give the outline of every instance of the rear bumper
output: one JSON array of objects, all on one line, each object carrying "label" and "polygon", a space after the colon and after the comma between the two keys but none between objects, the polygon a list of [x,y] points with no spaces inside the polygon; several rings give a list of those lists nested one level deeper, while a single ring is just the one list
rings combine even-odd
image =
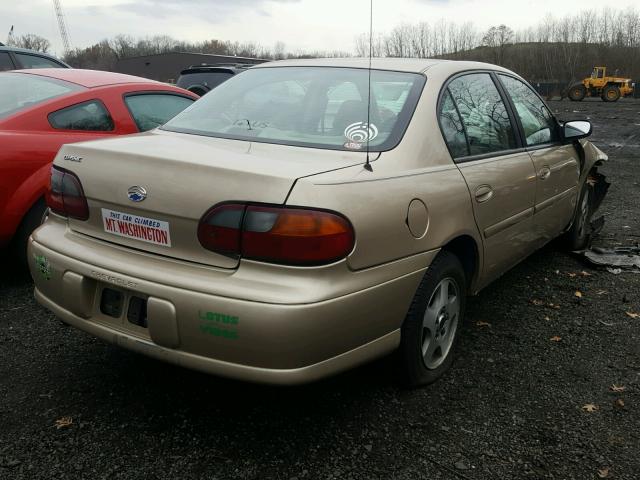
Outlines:
[{"label": "rear bumper", "polygon": [[[193,279],[203,275],[202,266],[176,266],[174,274],[160,282],[150,273],[144,276],[131,273],[164,266],[171,261],[160,257],[151,257],[79,237],[54,222],[37,229],[29,243],[30,268],[36,285],[35,294],[37,300],[67,323],[117,345],[169,362],[214,374],[249,381],[278,384],[294,384],[312,381],[334,374],[388,353],[399,345],[401,326],[414,293],[425,271],[425,258],[420,258],[421,269],[405,263],[402,269],[414,270],[381,282],[380,271],[350,272],[346,266],[334,266],[329,279],[322,277],[328,272],[318,271],[316,280],[305,278],[310,269],[284,269],[282,281],[271,275],[265,277],[260,265],[246,265],[243,276],[237,271],[219,271],[207,267],[204,273],[211,287],[207,292],[194,287]],[[125,309],[119,319],[104,315],[99,304],[104,288],[119,290],[125,295]],[[148,307],[148,329],[127,322],[126,304],[131,295],[146,298]],[[92,242],[94,247],[86,251],[78,244],[75,249],[69,242]],[[65,252],[60,252],[46,245],[64,245]],[[290,281],[300,284],[300,288],[283,288]],[[229,289],[235,289],[239,298],[229,297]],[[121,267],[117,270],[103,266],[109,263]],[[396,266],[386,267],[396,275]],[[359,276],[358,283],[354,286],[354,276]],[[123,267],[125,256],[128,261],[127,268]]]},{"label": "rear bumper", "polygon": [[46,297],[35,288],[35,297],[38,302],[68,324],[118,346],[163,361],[207,373],[251,382],[271,384],[290,385],[308,383],[350,369],[394,350],[398,346],[400,339],[400,330],[395,330],[366,344],[334,357],[304,367],[285,369],[264,368],[225,361],[193,354],[183,351],[166,348],[133,335],[118,331],[77,316]]}]

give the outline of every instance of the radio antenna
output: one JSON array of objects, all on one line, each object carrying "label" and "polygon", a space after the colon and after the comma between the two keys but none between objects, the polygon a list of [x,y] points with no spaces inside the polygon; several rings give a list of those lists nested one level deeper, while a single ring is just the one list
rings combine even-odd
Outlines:
[{"label": "radio antenna", "polygon": [[372,171],[372,167],[370,163],[370,139],[372,131],[370,125],[371,96],[371,72],[372,66],[373,44],[372,25],[373,27],[373,0],[370,0],[370,17],[369,48],[368,75],[368,90],[367,113],[367,131],[366,154],[366,162],[364,168],[369,171]]}]

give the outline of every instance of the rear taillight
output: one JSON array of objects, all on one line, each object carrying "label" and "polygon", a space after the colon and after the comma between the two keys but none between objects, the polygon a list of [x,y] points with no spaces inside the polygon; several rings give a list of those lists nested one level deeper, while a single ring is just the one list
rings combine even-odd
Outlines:
[{"label": "rear taillight", "polygon": [[209,210],[201,220],[198,227],[198,237],[199,241],[203,247],[209,250],[231,256],[235,256],[240,255],[240,248],[241,226],[245,209],[245,205],[235,204],[224,204]]},{"label": "rear taillight", "polygon": [[51,172],[50,183],[46,198],[48,207],[55,213],[81,220],[87,220],[89,217],[89,211],[87,201],[83,191],[82,186],[77,176],[73,173],[52,165]]},{"label": "rear taillight", "polygon": [[354,247],[354,231],[349,221],[339,214],[319,210],[238,204],[223,204],[213,208],[206,213],[200,222],[198,230],[198,238],[204,248],[225,255],[274,263],[293,265],[319,265],[331,263],[347,256]]}]

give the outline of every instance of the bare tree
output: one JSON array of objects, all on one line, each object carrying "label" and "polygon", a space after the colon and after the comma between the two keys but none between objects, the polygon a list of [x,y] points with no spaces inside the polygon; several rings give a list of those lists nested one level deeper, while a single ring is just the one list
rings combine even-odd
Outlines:
[{"label": "bare tree", "polygon": [[38,35],[29,33],[21,36],[15,39],[13,45],[17,47],[43,52],[45,53],[49,51],[51,45],[50,41],[43,37]]},{"label": "bare tree", "polygon": [[273,48],[273,52],[272,54],[274,59],[277,60],[281,60],[285,58],[286,58],[286,47],[284,43],[284,42],[279,41],[277,42],[276,42]]}]

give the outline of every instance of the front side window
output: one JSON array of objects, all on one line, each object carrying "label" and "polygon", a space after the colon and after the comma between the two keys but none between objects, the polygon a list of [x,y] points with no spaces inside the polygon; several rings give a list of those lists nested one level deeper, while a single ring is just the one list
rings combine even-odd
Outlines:
[{"label": "front side window", "polygon": [[125,102],[138,128],[141,132],[150,130],[164,124],[176,115],[192,104],[194,100],[190,98],[182,96],[169,94],[155,93],[153,94],[145,94],[129,95],[125,97]]},{"label": "front side window", "polygon": [[460,117],[448,90],[446,90],[443,97],[440,114],[440,125],[447,144],[453,158],[463,157],[468,155],[468,148],[464,128]]},{"label": "front side window", "polygon": [[52,113],[48,117],[51,126],[56,129],[86,131],[112,131],[114,128],[114,123],[109,113],[101,102],[94,100],[62,109]]},{"label": "front side window", "polygon": [[77,91],[84,90],[84,87],[59,80],[41,76],[21,73],[5,72],[7,73],[0,73],[0,106],[0,119],[7,117],[22,110],[52,99]]},{"label": "front side window", "polygon": [[[319,67],[276,67],[251,69],[226,81],[161,128],[168,130],[191,134],[260,142],[341,150],[364,150],[367,140],[372,151],[383,151],[395,147],[402,137],[412,115],[426,79],[422,74],[375,70],[371,71],[371,102],[368,110],[368,73],[367,69]],[[367,126],[368,114],[371,122]]]},{"label": "front side window", "polygon": [[554,118],[544,103],[533,91],[533,90],[521,81],[512,77],[504,75],[499,75],[500,79],[511,99],[515,107],[523,128],[527,146],[530,146],[553,142],[557,140],[557,125]]},{"label": "front side window", "polygon": [[493,81],[488,73],[474,73],[459,77],[450,82],[448,88],[452,98],[458,109],[467,134],[469,147],[469,155],[480,155],[512,149],[517,146],[515,133],[505,106]]},{"label": "front side window", "polygon": [[17,59],[23,69],[50,68],[63,68],[63,65],[50,59],[43,57],[29,54],[15,53]]}]

